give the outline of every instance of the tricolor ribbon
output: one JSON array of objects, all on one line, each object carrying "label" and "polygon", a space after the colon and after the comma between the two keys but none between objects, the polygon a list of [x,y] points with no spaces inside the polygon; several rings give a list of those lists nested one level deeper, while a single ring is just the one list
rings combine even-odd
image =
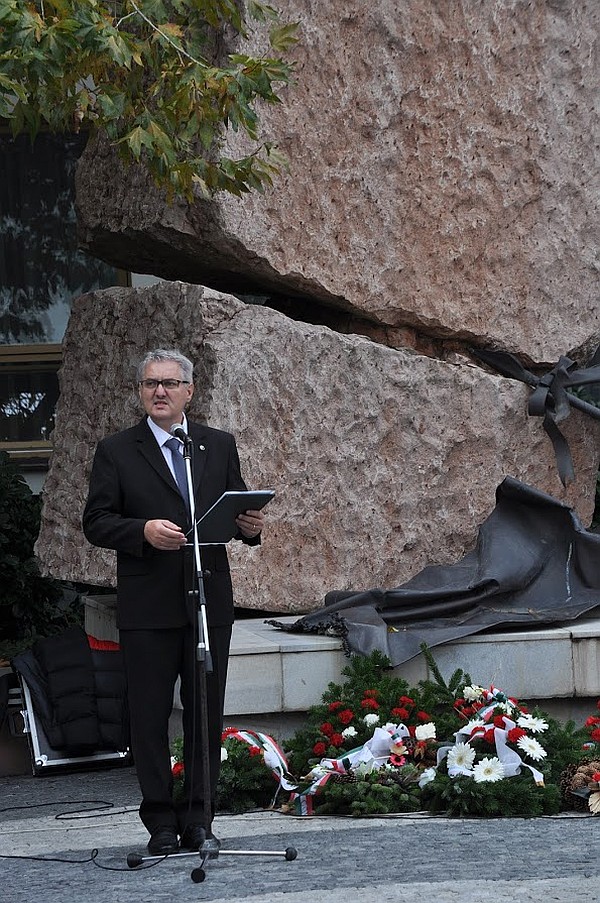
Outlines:
[{"label": "tricolor ribbon", "polygon": [[270,768],[279,785],[272,804],[274,804],[279,788],[289,791],[296,789],[298,785],[289,772],[287,760],[281,748],[272,737],[263,733],[249,730],[229,730],[224,733],[224,739],[232,738],[259,748],[263,754],[265,765]]},{"label": "tricolor ribbon", "polygon": [[375,728],[373,735],[364,745],[354,748],[338,759],[324,758],[306,775],[304,780],[309,781],[308,785],[300,791],[292,793],[290,800],[293,804],[296,814],[301,815],[312,814],[313,808],[311,798],[319,793],[325,784],[336,774],[343,774],[361,768],[367,771],[376,770],[382,767],[388,762],[392,746],[410,735],[409,729],[403,724],[382,728]]}]

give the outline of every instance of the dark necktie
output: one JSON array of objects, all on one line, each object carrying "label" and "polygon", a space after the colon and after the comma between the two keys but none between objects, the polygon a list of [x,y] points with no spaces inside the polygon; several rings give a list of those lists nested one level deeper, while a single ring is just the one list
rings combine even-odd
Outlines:
[{"label": "dark necktie", "polygon": [[170,450],[176,479],[180,492],[186,504],[187,511],[189,511],[189,496],[187,482],[186,468],[184,460],[180,450],[182,443],[177,438],[172,437],[163,444]]}]

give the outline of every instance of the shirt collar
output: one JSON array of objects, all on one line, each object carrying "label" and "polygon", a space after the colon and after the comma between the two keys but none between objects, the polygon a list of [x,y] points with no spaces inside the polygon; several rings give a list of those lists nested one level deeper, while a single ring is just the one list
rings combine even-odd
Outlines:
[{"label": "shirt collar", "polygon": [[[170,433],[164,430],[153,421],[148,415],[147,420],[148,425],[154,436],[159,446],[162,446],[172,437]],[[183,416],[182,428],[187,434],[188,430],[188,424],[185,412]]]}]

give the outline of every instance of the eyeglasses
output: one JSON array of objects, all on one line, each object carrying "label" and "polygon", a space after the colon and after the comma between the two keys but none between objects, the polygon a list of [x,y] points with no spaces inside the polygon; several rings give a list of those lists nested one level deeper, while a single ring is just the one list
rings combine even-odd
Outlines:
[{"label": "eyeglasses", "polygon": [[140,385],[145,389],[149,391],[153,391],[157,389],[159,385],[162,385],[165,390],[173,390],[178,389],[181,384],[187,385],[191,383],[185,380],[173,379],[170,378],[162,380],[148,378],[140,381]]}]

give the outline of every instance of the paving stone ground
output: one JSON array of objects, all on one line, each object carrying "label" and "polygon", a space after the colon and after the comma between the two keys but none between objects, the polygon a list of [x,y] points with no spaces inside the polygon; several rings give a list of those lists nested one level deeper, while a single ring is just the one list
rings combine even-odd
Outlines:
[{"label": "paving stone ground", "polygon": [[[205,867],[205,881],[195,884],[190,873],[201,864],[198,856],[174,857],[132,870],[127,865],[128,853],[144,854],[147,835],[137,816],[139,794],[133,767],[120,767],[88,772],[0,778],[0,902],[5,903],[141,903],[196,900],[265,903],[385,903],[431,899],[438,903],[486,903],[490,901],[585,903],[600,902],[600,818],[576,815],[537,819],[445,819],[424,815],[363,819],[337,817],[295,818],[272,812],[254,812],[238,816],[218,815],[214,831],[222,838],[222,853]],[[234,851],[282,851],[292,846],[298,850],[297,859],[286,862],[282,856],[242,855]]]}]

